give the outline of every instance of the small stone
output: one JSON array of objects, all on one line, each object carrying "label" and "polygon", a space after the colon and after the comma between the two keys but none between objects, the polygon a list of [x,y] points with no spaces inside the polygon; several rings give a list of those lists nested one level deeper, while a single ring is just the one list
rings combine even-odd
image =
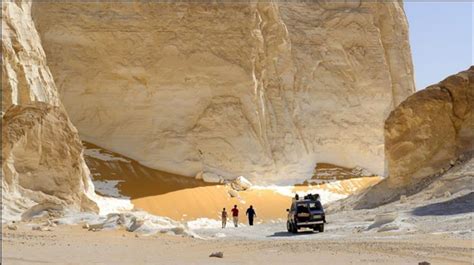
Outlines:
[{"label": "small stone", "polygon": [[405,195],[401,195],[400,198],[400,203],[406,203],[407,201],[407,196]]},{"label": "small stone", "polygon": [[215,252],[211,253],[209,257],[212,257],[223,258],[223,252],[219,251],[220,252]]},{"label": "small stone", "polygon": [[6,227],[10,230],[16,230],[19,228],[15,225],[11,224]]},{"label": "small stone", "polygon": [[451,193],[448,191],[447,190],[444,194],[444,197],[449,198],[451,197]]},{"label": "small stone", "polygon": [[37,231],[41,231],[41,227],[37,226],[33,226],[32,229],[32,230]]},{"label": "small stone", "polygon": [[455,165],[455,160],[450,160],[450,165],[453,166]]},{"label": "small stone", "polygon": [[90,225],[87,223],[86,223],[81,227],[84,229],[90,229]]},{"label": "small stone", "polygon": [[426,261],[422,261],[424,262],[419,262],[418,265],[430,265],[432,264]]},{"label": "small stone", "polygon": [[232,197],[238,197],[239,195],[237,191],[232,189],[230,189],[229,191],[228,189],[228,194]]},{"label": "small stone", "polygon": [[176,235],[180,235],[184,234],[185,230],[183,227],[175,227],[170,230]]}]

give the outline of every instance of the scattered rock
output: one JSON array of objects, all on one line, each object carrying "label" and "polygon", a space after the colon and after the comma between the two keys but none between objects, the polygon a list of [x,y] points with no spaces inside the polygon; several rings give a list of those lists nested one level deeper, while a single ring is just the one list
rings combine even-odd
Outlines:
[{"label": "scattered rock", "polygon": [[50,219],[48,219],[46,224],[44,225],[47,226],[51,227],[55,227],[58,225]]},{"label": "scattered rock", "polygon": [[127,229],[127,231],[132,232],[136,231],[139,228],[144,224],[144,220],[138,219],[135,217],[133,217],[130,225]]},{"label": "scattered rock", "polygon": [[399,229],[399,226],[395,224],[386,224],[388,225],[384,225],[377,230],[377,232],[383,232],[397,230]]},{"label": "scattered rock", "polygon": [[103,225],[105,224],[101,223],[100,224],[96,224],[90,225],[89,226],[88,230],[91,231],[95,232],[99,231],[103,229]]},{"label": "scattered rock", "polygon": [[59,216],[63,210],[63,206],[58,204],[47,202],[46,203],[42,203],[34,205],[24,212],[21,216],[22,221],[29,221],[36,217],[43,215],[44,213],[48,213],[48,216],[52,214]]},{"label": "scattered rock", "polygon": [[215,252],[211,253],[209,257],[212,257],[223,258],[223,252],[219,251],[220,252]]},{"label": "scattered rock", "polygon": [[90,225],[87,223],[86,223],[81,227],[84,229],[90,229]]},{"label": "scattered rock", "polygon": [[448,191],[447,190],[444,194],[445,199],[446,198],[450,198],[451,197],[451,193]]},{"label": "scattered rock", "polygon": [[51,231],[53,230],[49,227],[34,226],[33,225],[32,230],[37,231]]},{"label": "scattered rock", "polygon": [[197,173],[195,177],[195,179],[202,180],[203,178],[203,171],[201,171]]},{"label": "scattered rock", "polygon": [[170,230],[176,235],[180,235],[184,234],[185,230],[183,227],[175,227]]},{"label": "scattered rock", "polygon": [[400,198],[400,203],[406,203],[407,201],[407,196],[405,195],[401,195]]},{"label": "scattered rock", "polygon": [[377,228],[389,223],[393,222],[398,216],[399,215],[395,212],[393,212],[389,213],[377,214],[375,217],[374,223],[371,224],[368,228],[368,230],[375,228]]},{"label": "scattered rock", "polygon": [[241,191],[249,189],[252,185],[253,184],[244,177],[242,176],[238,176],[231,184],[231,186],[234,190],[239,191]]},{"label": "scattered rock", "polygon": [[7,228],[10,230],[17,230],[18,228],[16,225],[12,224],[8,225],[7,224]]},{"label": "scattered rock", "polygon": [[214,173],[208,172],[204,172],[202,175],[203,182],[204,181],[210,183],[222,183],[223,181],[222,177]]},{"label": "scattered rock", "polygon": [[232,197],[238,197],[239,195],[237,191],[235,190],[232,189],[228,190],[229,195]]},{"label": "scattered rock", "polygon": [[419,262],[418,265],[430,265],[432,264],[426,261],[422,261],[424,262]]}]

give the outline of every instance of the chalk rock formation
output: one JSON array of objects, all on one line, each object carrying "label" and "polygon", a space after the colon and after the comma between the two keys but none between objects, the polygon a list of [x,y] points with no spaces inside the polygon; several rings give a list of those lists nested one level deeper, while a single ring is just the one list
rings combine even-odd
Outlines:
[{"label": "chalk rock formation", "polygon": [[69,206],[78,210],[86,210],[97,211],[97,206],[89,197],[94,196],[93,188],[89,178],[89,172],[82,156],[82,146],[77,131],[70,121],[63,107],[60,103],[56,87],[46,63],[45,56],[30,13],[31,3],[26,1],[2,2],[2,164],[2,220],[15,219],[26,209],[38,203],[50,203]]},{"label": "chalk rock formation", "polygon": [[409,97],[392,112],[385,123],[385,142],[386,158],[388,162],[389,180],[396,186],[412,184],[418,182],[425,177],[437,173],[441,170],[451,167],[453,162],[462,154],[474,151],[474,66],[467,70],[451,76],[437,84],[420,91]]},{"label": "chalk rock formation", "polygon": [[367,177],[374,176],[374,174],[364,169],[358,167],[354,168],[347,168],[336,165],[324,163],[317,163],[311,180],[307,182],[316,181],[320,181],[321,182],[335,180],[341,180],[355,178]]},{"label": "chalk rock formation", "polygon": [[357,208],[366,208],[376,206],[399,198],[401,194],[410,194],[416,191],[456,164],[460,157],[466,158],[471,156],[474,149],[474,66],[469,69],[451,76],[440,82],[416,93],[409,97],[392,112],[385,123],[385,149],[388,165],[389,177],[374,187],[359,200]]},{"label": "chalk rock formation", "polygon": [[311,176],[316,162],[327,162],[351,168],[359,166],[377,174],[384,174],[383,122],[394,107],[414,91],[411,60],[407,32],[407,24],[401,3],[394,1],[379,4],[355,1],[348,3],[332,3],[325,1],[306,3],[218,3],[178,3],[128,2],[76,3],[68,1],[40,2],[33,3],[33,17],[38,28],[52,73],[59,88],[62,101],[84,140],[138,161],[148,167],[193,177],[200,171],[213,173],[229,180],[241,175],[256,183],[295,182]]},{"label": "chalk rock formation", "polygon": [[11,4],[12,0],[2,4],[2,110],[3,112],[13,104],[26,104],[36,101],[46,102],[55,106],[59,106],[59,99],[55,85],[49,69],[46,64],[46,57],[38,34],[31,16],[31,4],[27,1],[17,1]]}]

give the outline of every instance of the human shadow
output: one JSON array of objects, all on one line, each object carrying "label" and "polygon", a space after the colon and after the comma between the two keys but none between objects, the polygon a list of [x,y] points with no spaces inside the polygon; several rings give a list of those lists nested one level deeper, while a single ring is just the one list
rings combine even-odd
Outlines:
[{"label": "human shadow", "polygon": [[418,216],[440,216],[461,214],[474,212],[474,192],[455,198],[451,200],[438,203],[434,203],[416,208],[412,211],[412,214]]}]

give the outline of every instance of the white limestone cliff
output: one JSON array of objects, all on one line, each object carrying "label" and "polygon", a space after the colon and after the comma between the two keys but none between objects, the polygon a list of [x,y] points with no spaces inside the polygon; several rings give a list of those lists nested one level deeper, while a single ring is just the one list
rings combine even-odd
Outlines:
[{"label": "white limestone cliff", "polygon": [[82,145],[77,130],[72,124],[60,102],[55,84],[47,65],[43,49],[30,14],[31,1],[11,1],[2,3],[2,165],[2,221],[19,218],[24,211],[33,206],[39,209],[45,209],[53,205],[80,211],[99,211],[97,205],[93,200],[95,193],[89,177],[89,172],[82,155]]},{"label": "white limestone cliff", "polygon": [[217,174],[228,179],[243,175],[255,183],[271,183],[294,182],[310,177],[316,162],[331,163],[351,168],[360,167],[380,175],[384,173],[384,120],[395,106],[414,91],[412,69],[406,21],[401,2],[369,3],[365,2],[335,3],[320,1],[311,3],[283,2],[248,3],[160,3],[126,2],[76,3],[56,1],[47,3],[37,1],[33,5],[33,15],[61,98],[82,139],[136,160],[148,167],[193,177],[200,171]]}]

